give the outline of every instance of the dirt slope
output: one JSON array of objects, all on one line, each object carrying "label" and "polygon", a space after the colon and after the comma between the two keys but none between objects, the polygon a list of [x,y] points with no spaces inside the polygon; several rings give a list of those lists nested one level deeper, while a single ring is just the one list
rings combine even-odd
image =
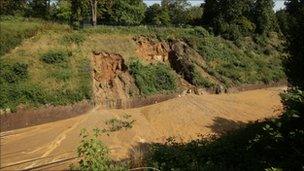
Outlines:
[{"label": "dirt slope", "polygon": [[[188,95],[153,105],[140,108],[124,110],[102,110],[97,108],[87,114],[78,117],[60,121],[13,131],[1,133],[1,170],[22,169],[31,168],[48,163],[53,162],[75,156],[75,150],[80,141],[79,136],[81,128],[86,128],[90,130],[97,127],[103,129],[105,121],[115,117],[121,117],[125,114],[131,115],[132,119],[136,120],[132,129],[119,131],[108,136],[103,136],[102,140],[110,147],[113,158],[118,159],[126,158],[134,146],[140,142],[162,142],[167,138],[172,136],[185,141],[194,138],[199,134],[207,134],[213,132],[220,133],[226,130],[238,127],[238,123],[243,123],[277,115],[282,107],[280,101],[279,94],[283,88],[269,88],[232,94],[210,95]],[[52,166],[44,166],[43,169],[62,169],[67,167],[70,161]]]}]

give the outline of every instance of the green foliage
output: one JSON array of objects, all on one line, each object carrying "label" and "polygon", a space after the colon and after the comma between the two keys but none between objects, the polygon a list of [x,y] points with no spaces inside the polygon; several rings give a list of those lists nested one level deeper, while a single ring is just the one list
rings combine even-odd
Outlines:
[{"label": "green foliage", "polygon": [[143,21],[146,7],[142,0],[113,0],[111,6],[107,11],[103,12],[105,13],[103,14],[107,16],[104,21],[107,23],[111,24],[120,25],[139,25]]},{"label": "green foliage", "polygon": [[161,26],[161,25],[166,26],[170,25],[170,20],[169,11],[165,9],[164,9],[158,4],[154,4],[152,5],[146,9],[145,16],[145,23],[150,25],[154,25]]},{"label": "green foliage", "polygon": [[71,6],[71,2],[70,4],[69,0],[58,0],[58,1],[54,10],[52,14],[52,18],[56,20],[57,21],[63,22],[67,23],[70,19],[71,14],[72,16]]},{"label": "green foliage", "polygon": [[287,57],[284,61],[285,72],[288,77],[288,82],[293,86],[297,87],[302,90],[304,90],[304,73],[303,75],[304,67],[304,43],[303,45],[304,39],[304,4],[303,0],[300,1],[292,0],[287,3],[287,12],[289,16],[289,28],[286,35],[288,44],[287,48],[290,55],[290,57]]},{"label": "green foliage", "polygon": [[77,151],[78,155],[81,159],[78,164],[78,166],[71,166],[71,169],[74,170],[96,171],[104,171],[113,170],[120,171],[127,170],[127,168],[121,165],[116,164],[116,166],[110,159],[109,154],[109,150],[98,138],[100,135],[100,130],[98,129],[93,129],[94,135],[93,133],[93,137],[91,136],[90,135],[86,129],[82,129],[80,136],[82,137],[81,144],[78,146]]},{"label": "green foliage", "polygon": [[26,19],[20,18],[5,17],[1,16],[0,26],[1,24],[0,42],[1,46],[0,47],[0,56],[2,56],[10,50],[17,46],[25,39],[33,36],[37,34],[38,31],[42,28],[42,24],[36,21],[27,21]]},{"label": "green foliage", "polygon": [[189,8],[187,8],[186,13],[186,24],[195,25],[200,25],[200,21],[203,15],[203,8],[199,6],[193,6]]},{"label": "green foliage", "polygon": [[256,26],[256,30],[259,34],[263,34],[267,33],[275,28],[277,23],[276,24],[276,20],[275,15],[273,10],[274,4],[273,0],[257,0],[255,6]]},{"label": "green foliage", "polygon": [[[207,63],[207,70],[209,74],[214,76],[223,83],[228,86],[243,84],[269,83],[273,82],[278,81],[284,78],[284,74],[281,62],[281,58],[282,52],[278,51],[276,45],[269,46],[271,42],[278,40],[273,40],[267,37],[265,38],[258,37],[257,40],[264,40],[264,43],[255,44],[252,40],[244,39],[240,39],[238,43],[240,47],[237,47],[234,43],[218,38],[211,37],[199,38],[193,37],[189,37],[184,39],[204,58]],[[268,47],[263,47],[266,43]],[[263,53],[268,50],[268,54]]]},{"label": "green foliage", "polygon": [[26,10],[26,1],[16,0],[2,0],[1,3],[1,8],[0,15],[24,15],[24,14]]},{"label": "green foliage", "polygon": [[50,1],[48,0],[32,0],[34,1],[29,1],[28,3],[29,11],[28,9],[28,14],[29,16],[38,17],[42,18],[47,19],[50,17],[50,11],[49,9],[50,5]]},{"label": "green foliage", "polygon": [[64,69],[59,68],[61,69],[59,70],[54,71],[56,72],[52,72],[50,73],[50,77],[52,77],[59,81],[68,81],[72,76],[72,74],[70,68]]},{"label": "green foliage", "polygon": [[188,3],[187,0],[163,0],[161,3],[163,10],[168,10],[169,12],[170,19],[172,24],[177,26],[181,25],[185,25],[187,22],[187,12],[186,12],[188,7],[190,7],[189,1]]},{"label": "green foliage", "polygon": [[207,79],[202,77],[196,70],[194,70],[192,75],[192,79],[193,85],[201,87],[209,88],[214,86],[214,84]]},{"label": "green foliage", "polygon": [[278,11],[277,10],[276,15],[277,21],[281,32],[284,34],[287,34],[289,29],[289,16],[286,10],[287,9],[283,9]]},{"label": "green foliage", "polygon": [[68,53],[64,51],[51,50],[41,55],[41,60],[46,63],[49,64],[55,64],[59,63],[66,62],[70,56],[70,54],[68,54]]},{"label": "green foliage", "polygon": [[176,88],[176,83],[174,75],[171,73],[169,68],[163,64],[160,63],[155,65],[149,65],[145,66],[138,61],[132,61],[129,67],[131,73],[135,79],[136,84],[140,91],[143,95],[153,94],[164,91],[174,91]]},{"label": "green foliage", "polygon": [[7,64],[1,60],[0,61],[0,83],[6,83],[4,82],[11,83],[17,82],[17,81],[26,79],[28,76],[28,65],[24,63],[20,63],[18,62],[12,65]]}]

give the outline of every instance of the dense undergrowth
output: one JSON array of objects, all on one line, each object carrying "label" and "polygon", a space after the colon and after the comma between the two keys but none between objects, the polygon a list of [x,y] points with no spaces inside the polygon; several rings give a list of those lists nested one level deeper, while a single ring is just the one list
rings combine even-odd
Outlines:
[{"label": "dense undergrowth", "polygon": [[[78,49],[78,45],[83,42],[83,38],[79,39],[73,34],[79,34],[72,32],[67,26],[45,22],[33,19],[11,18],[5,18],[1,20],[1,40],[4,53],[17,46],[22,42],[22,45],[10,52],[0,56],[0,109],[9,109],[14,112],[20,104],[23,107],[36,107],[47,104],[56,105],[66,105],[81,101],[85,99],[90,99],[92,95],[91,88],[90,62],[86,55],[82,51]],[[30,39],[25,39],[29,36],[33,37]],[[63,33],[63,36],[59,34],[57,33]]]},{"label": "dense undergrowth", "polygon": [[19,45],[24,39],[29,38],[33,36],[38,33],[38,32],[42,27],[42,23],[36,20],[27,19],[21,18],[1,17],[1,21],[0,19],[1,24],[0,43],[1,43],[0,50],[0,56],[4,55],[6,53],[11,49]]},{"label": "dense undergrowth", "polygon": [[130,65],[130,71],[134,78],[135,78],[135,82],[140,91],[142,95],[147,95],[165,91],[172,91],[176,90],[177,86],[176,83],[176,79],[169,67],[163,64],[159,63],[160,64],[149,65],[145,66],[137,60],[136,61],[132,61]]}]

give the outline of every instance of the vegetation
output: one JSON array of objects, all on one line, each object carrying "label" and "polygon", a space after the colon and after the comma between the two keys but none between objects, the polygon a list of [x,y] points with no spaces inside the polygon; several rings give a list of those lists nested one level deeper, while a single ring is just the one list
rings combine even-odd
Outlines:
[{"label": "vegetation", "polygon": [[78,165],[73,165],[71,166],[71,170],[77,170],[100,171],[115,170],[119,171],[128,170],[125,166],[117,164],[113,164],[109,156],[109,150],[98,138],[100,135],[100,130],[98,129],[94,129],[93,132],[94,132],[93,136],[90,136],[87,130],[83,129],[80,134],[82,138],[81,143],[77,149],[78,157],[82,159],[79,161]]},{"label": "vegetation", "polygon": [[[9,108],[14,112],[18,106],[23,107],[37,107],[44,104],[59,105],[66,105],[75,103],[87,99],[91,99],[91,86],[90,63],[88,59],[81,50],[74,50],[78,47],[70,48],[75,45],[67,43],[65,45],[59,44],[65,35],[71,35],[64,32],[64,36],[57,33],[58,29],[61,32],[67,28],[63,25],[49,24],[50,23],[45,24],[39,21],[35,21],[33,25],[37,25],[46,28],[31,39],[25,40],[23,44],[13,51],[0,57],[0,87],[1,92],[0,99],[0,108],[3,109]],[[1,21],[1,25],[9,23],[12,27],[5,27],[1,28],[2,31],[14,35],[14,31],[8,32],[14,28],[21,30],[22,27],[28,27],[26,26],[32,22],[28,22],[25,26],[15,27],[9,19]],[[26,23],[24,19],[14,20],[16,25]]]},{"label": "vegetation", "polygon": [[[304,142],[304,129],[303,125],[304,113],[304,103],[303,84],[304,80],[301,74],[303,71],[303,55],[303,44],[296,44],[303,41],[303,31],[299,30],[304,17],[303,9],[304,7],[302,2],[294,1],[290,1],[287,5],[287,11],[290,18],[289,28],[286,36],[289,43],[289,48],[290,56],[286,58],[284,65],[288,79],[292,86],[286,93],[282,94],[282,100],[284,107],[284,113],[278,118],[267,119],[267,121],[251,123],[238,130],[222,134],[219,136],[206,137],[187,143],[179,143],[170,138],[166,144],[153,144],[151,152],[147,157],[147,161],[162,170],[174,169],[175,170],[302,170],[304,161],[304,150],[303,146]],[[232,121],[230,124],[239,124]]]},{"label": "vegetation", "polygon": [[111,132],[115,132],[120,130],[122,129],[126,129],[124,130],[130,129],[132,128],[135,121],[136,120],[131,120],[131,115],[125,114],[121,119],[113,118],[105,122],[105,124],[109,127],[104,129],[103,128],[102,133],[106,133],[109,137],[109,135]]},{"label": "vegetation", "polygon": [[176,83],[174,75],[171,72],[169,68],[163,64],[160,63],[155,65],[149,65],[145,66],[142,64],[137,60],[130,63],[130,71],[133,76],[134,76],[136,84],[140,91],[142,95],[146,95],[153,94],[164,91],[174,91],[176,88]]},{"label": "vegetation", "polygon": [[51,50],[53,51],[49,51],[42,55],[41,58],[42,61],[48,64],[54,64],[58,63],[67,62],[68,59],[71,54],[70,55],[66,52],[62,51],[57,51]]},{"label": "vegetation", "polygon": [[42,23],[35,20],[29,20],[21,18],[5,17],[1,17],[1,24],[0,43],[1,43],[0,50],[0,57],[2,56],[10,50],[14,48],[20,44],[24,39],[29,38],[35,35],[42,27]]}]

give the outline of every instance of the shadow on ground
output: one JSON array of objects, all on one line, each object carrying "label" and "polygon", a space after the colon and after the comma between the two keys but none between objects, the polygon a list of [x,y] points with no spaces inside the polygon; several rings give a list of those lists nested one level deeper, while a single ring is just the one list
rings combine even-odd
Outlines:
[{"label": "shadow on ground", "polygon": [[245,122],[237,121],[232,120],[220,117],[215,117],[213,120],[213,124],[208,126],[207,127],[211,129],[212,132],[218,135],[223,135],[229,132],[240,128],[246,124]]}]

